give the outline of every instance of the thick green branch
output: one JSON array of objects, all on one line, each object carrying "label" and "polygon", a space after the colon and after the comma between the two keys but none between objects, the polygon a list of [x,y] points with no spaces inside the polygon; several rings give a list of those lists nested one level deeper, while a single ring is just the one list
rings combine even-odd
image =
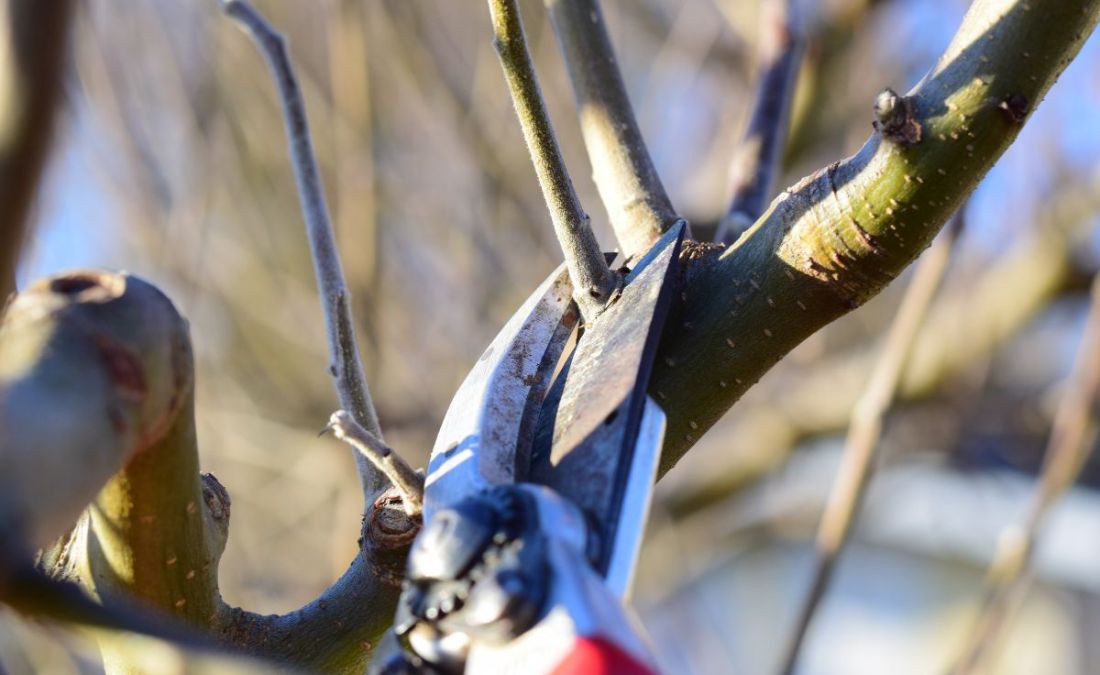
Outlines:
[{"label": "thick green branch", "polygon": [[[878,129],[857,154],[807,177],[781,195],[743,238],[719,255],[705,252],[687,271],[681,318],[667,327],[650,387],[670,415],[661,469],[666,472],[727,409],[775,363],[809,335],[879,292],[916,258],[1017,135],[1024,121],[1091,33],[1100,12],[1100,0],[976,0],[939,64],[909,93],[878,120]],[[687,248],[688,257],[700,252]]]},{"label": "thick green branch", "polygon": [[[1015,336],[1050,300],[1073,285],[1072,256],[1084,239],[1093,215],[1100,209],[1100,192],[1091,183],[1086,190],[1059,191],[1056,213],[1069,202],[1079,202],[1065,213],[1037,220],[1041,231],[1026,237],[971,285],[969,294],[947,293],[937,302],[916,341],[900,385],[899,396],[906,401],[931,396],[946,383],[959,377]],[[800,371],[797,376],[753,392],[753,401],[743,401],[733,413],[737,434],[730,434],[720,453],[700,456],[667,487],[672,510],[680,514],[697,510],[723,497],[783,462],[794,445],[810,437],[842,431],[875,362],[879,347],[866,343]]]}]

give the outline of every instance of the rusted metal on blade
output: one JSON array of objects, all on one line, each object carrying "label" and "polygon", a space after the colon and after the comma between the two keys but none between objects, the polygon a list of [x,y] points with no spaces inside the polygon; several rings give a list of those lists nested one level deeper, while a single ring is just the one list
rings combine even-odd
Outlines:
[{"label": "rusted metal on blade", "polygon": [[578,318],[576,307],[571,298],[572,287],[563,264],[543,282],[509,320],[474,366],[454,396],[442,423],[429,463],[425,494],[425,521],[439,508],[449,505],[482,489],[515,481],[517,472],[525,473],[538,410],[553,372]]},{"label": "rusted metal on blade", "polygon": [[[645,393],[661,331],[673,294],[672,283],[677,274],[678,258],[685,227],[682,221],[669,230],[628,276],[620,298],[585,328],[572,357],[556,409],[551,398],[544,407],[543,416],[554,414],[553,434],[549,452],[541,452],[531,466],[531,480],[551,487],[585,509],[592,516],[604,542],[596,566],[601,573],[607,572],[617,531],[646,399]],[[656,448],[643,448],[644,452],[659,452],[659,442]]]}]

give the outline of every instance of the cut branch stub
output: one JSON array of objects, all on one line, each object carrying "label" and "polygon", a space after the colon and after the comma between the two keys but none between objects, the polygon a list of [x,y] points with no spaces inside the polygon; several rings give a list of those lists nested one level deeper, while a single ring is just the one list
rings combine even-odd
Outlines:
[{"label": "cut branch stub", "polygon": [[170,430],[192,386],[191,360],[186,325],[166,296],[150,284],[131,276],[98,271],[77,271],[39,281],[14,298],[0,328],[0,522],[19,531],[31,546],[40,547],[66,530],[105,483],[131,459],[160,440]]}]

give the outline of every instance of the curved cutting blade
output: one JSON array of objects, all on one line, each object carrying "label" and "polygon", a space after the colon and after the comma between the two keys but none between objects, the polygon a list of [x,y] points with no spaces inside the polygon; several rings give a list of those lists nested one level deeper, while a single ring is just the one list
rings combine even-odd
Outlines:
[{"label": "curved cutting blade", "polygon": [[[552,420],[553,430],[548,452],[541,446],[531,464],[531,481],[549,486],[584,509],[592,517],[602,544],[598,558],[592,562],[609,581],[613,559],[616,563],[619,589],[625,593],[643,528],[630,520],[644,517],[645,513],[626,512],[628,491],[636,467],[655,467],[663,436],[663,422],[655,445],[651,438],[639,446],[639,435],[646,406],[646,390],[663,324],[669,308],[677,275],[679,253],[686,227],[682,221],[669,229],[629,274],[620,297],[585,328],[560,383],[544,405],[540,427],[547,428]],[[653,478],[652,468],[643,491],[646,505]],[[627,557],[625,572],[621,552],[627,550],[636,552]],[[635,451],[652,455],[635,459]]]},{"label": "curved cutting blade", "polygon": [[525,473],[538,410],[553,372],[578,318],[575,306],[571,299],[572,289],[566,269],[562,264],[538,287],[502,329],[472,369],[452,400],[442,424],[429,462],[425,494],[425,521],[440,507],[454,503],[475,492],[496,485],[515,482],[517,473]]}]

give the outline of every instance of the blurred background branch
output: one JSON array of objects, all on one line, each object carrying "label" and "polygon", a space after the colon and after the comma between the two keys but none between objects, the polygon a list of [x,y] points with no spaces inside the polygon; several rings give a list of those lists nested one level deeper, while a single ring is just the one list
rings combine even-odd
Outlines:
[{"label": "blurred background branch", "polygon": [[1008,621],[1019,608],[1028,578],[1038,537],[1051,509],[1076,480],[1097,440],[1097,396],[1100,389],[1100,276],[1093,283],[1091,305],[1070,381],[1063,395],[1054,418],[1043,467],[1031,501],[1023,519],[1001,533],[995,555],[989,567],[987,590],[977,622],[964,644],[962,653],[950,672],[961,675],[977,672],[985,655],[995,644]]},{"label": "blurred background branch", "polygon": [[930,305],[939,288],[964,222],[964,206],[921,259],[916,268],[885,338],[883,348],[858,399],[852,409],[839,471],[834,479],[815,539],[815,557],[809,588],[798,614],[792,638],[785,655],[782,673],[789,675],[794,672],[803,640],[822,598],[827,591],[838,558],[848,538],[874,472],[886,416],[896,397],[898,384]]},{"label": "blurred background branch", "polygon": [[789,125],[791,107],[805,46],[803,37],[792,8],[793,0],[769,0],[763,4],[760,32],[762,36],[757,56],[758,80],[748,124],[731,162],[730,179],[732,196],[728,211],[719,223],[714,240],[729,246],[760,217],[773,197],[775,181],[779,172]]},{"label": "blurred background branch", "polygon": [[68,37],[73,9],[72,1],[38,2],[34,0],[4,0],[0,5],[0,298],[6,299],[15,288],[15,271],[23,246],[28,216],[35,199],[39,179],[53,134],[63,71],[68,57]]}]

